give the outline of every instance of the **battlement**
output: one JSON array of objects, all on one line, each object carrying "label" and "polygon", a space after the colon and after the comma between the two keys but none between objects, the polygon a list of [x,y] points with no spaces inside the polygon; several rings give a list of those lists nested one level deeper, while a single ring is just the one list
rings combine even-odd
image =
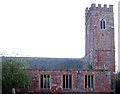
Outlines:
[{"label": "battlement", "polygon": [[88,8],[87,6],[86,11],[87,14],[89,11],[100,11],[98,12],[104,11],[113,12],[113,5],[106,6],[108,5],[106,4],[105,3],[102,7],[101,4],[97,4],[99,5],[97,7],[96,4],[95,5],[94,3],[90,5],[92,6]]}]

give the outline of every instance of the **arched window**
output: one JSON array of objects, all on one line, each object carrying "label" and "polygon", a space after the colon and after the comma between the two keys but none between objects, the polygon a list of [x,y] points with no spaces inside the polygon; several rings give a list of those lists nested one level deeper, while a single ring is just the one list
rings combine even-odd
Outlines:
[{"label": "arched window", "polygon": [[100,22],[100,27],[101,29],[105,29],[106,27],[106,23],[104,19],[101,19]]}]

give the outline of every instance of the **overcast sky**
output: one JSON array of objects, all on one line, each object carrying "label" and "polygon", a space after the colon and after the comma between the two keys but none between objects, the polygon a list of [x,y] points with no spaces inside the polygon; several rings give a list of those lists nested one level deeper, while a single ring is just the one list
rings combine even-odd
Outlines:
[{"label": "overcast sky", "polygon": [[68,58],[79,58],[84,57],[85,53],[85,9],[86,7],[90,7],[92,3],[101,4],[106,4],[110,4],[114,5],[115,28],[115,33],[116,53],[116,62],[117,60],[117,53],[118,45],[117,47],[118,41],[117,42],[118,36],[118,24],[118,13],[117,15],[118,9],[118,1],[116,0],[65,0],[1,0],[0,3],[0,52],[3,53],[11,55],[15,55],[16,53],[20,56],[24,56],[45,57],[58,57],[63,58],[61,57]]}]

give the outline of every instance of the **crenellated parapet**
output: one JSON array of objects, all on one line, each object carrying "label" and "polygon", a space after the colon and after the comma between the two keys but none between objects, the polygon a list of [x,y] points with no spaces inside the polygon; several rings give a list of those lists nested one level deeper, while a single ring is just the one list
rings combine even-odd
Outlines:
[{"label": "crenellated parapet", "polygon": [[86,11],[86,13],[89,13],[91,11],[100,11],[113,12],[113,5],[106,6],[108,5],[106,4],[105,3],[102,7],[101,4],[97,4],[99,5],[97,7],[96,4],[95,5],[94,3],[90,5],[92,6],[88,8],[87,6]]},{"label": "crenellated parapet", "polygon": [[88,20],[92,13],[100,13],[105,14],[103,12],[113,13],[113,5],[106,6],[108,5],[106,4],[103,5],[99,4],[97,5],[93,3],[92,2],[91,6],[86,8],[85,11],[85,16],[86,22]]}]

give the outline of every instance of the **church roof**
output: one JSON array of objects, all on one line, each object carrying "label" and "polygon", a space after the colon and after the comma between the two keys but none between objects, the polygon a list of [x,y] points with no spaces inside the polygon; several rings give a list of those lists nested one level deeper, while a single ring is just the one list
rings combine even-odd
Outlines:
[{"label": "church roof", "polygon": [[24,65],[26,69],[32,69],[47,70],[76,70],[80,69],[78,70],[86,69],[90,69],[90,66],[88,62],[83,58],[46,58],[32,57],[5,57],[8,58],[13,58],[19,61],[23,62]]}]

